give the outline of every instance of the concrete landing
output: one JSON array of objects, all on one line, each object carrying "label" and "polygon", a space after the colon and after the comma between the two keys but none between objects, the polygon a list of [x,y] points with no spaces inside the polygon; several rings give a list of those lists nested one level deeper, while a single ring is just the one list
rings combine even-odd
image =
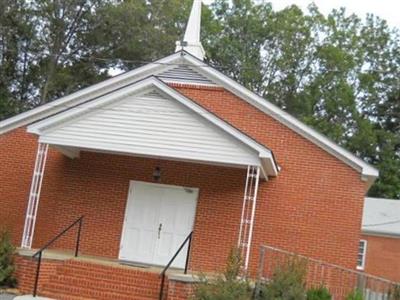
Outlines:
[{"label": "concrete landing", "polygon": [[12,299],[15,300],[52,300],[51,298],[39,297],[40,296],[34,297],[31,295],[24,295],[22,296],[16,296],[16,297]]}]

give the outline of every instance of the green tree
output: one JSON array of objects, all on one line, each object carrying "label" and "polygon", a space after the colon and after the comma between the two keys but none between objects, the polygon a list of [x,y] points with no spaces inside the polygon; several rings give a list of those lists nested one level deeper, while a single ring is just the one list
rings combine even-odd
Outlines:
[{"label": "green tree", "polygon": [[22,0],[1,0],[0,19],[0,120],[22,111],[29,107],[27,96],[30,92],[31,87],[29,83],[32,79],[29,74],[34,67],[29,64],[29,48],[31,44],[31,40],[34,38],[33,25],[29,17],[29,12],[28,5]]},{"label": "green tree", "polygon": [[369,14],[364,21],[355,15],[348,15],[344,8],[334,10],[327,16],[322,15],[315,5],[310,5],[306,13],[294,5],[279,11],[274,11],[269,3],[246,0],[216,0],[212,7],[215,19],[219,24],[221,30],[215,30],[215,26],[208,31],[205,44],[209,61],[241,83],[282,108],[380,169],[381,177],[370,191],[370,195],[395,198],[400,196],[400,174],[398,140],[399,136],[398,99],[397,95],[400,85],[400,36],[397,30],[389,28],[386,21]]},{"label": "green tree", "polygon": [[120,69],[127,70],[173,52],[175,43],[183,31],[189,12],[191,0],[173,0],[169,1],[157,0],[129,0],[125,1],[109,0],[72,0],[68,1],[52,0],[0,0],[5,9],[0,11],[0,119],[48,102],[109,77],[109,69]]},{"label": "green tree", "polygon": [[44,1],[31,1],[31,12],[34,17],[36,32],[35,36],[37,45],[34,50],[36,53],[33,63],[37,64],[39,68],[37,76],[38,100],[38,104],[42,104],[103,79],[105,71],[100,69],[96,69],[97,66],[92,63],[88,58],[92,53],[91,49],[87,46],[87,41],[90,37],[94,26],[92,13],[104,5],[108,1],[92,0],[72,0],[68,1],[50,0]]},{"label": "green tree", "polygon": [[93,48],[97,56],[106,59],[108,67],[119,68],[128,70],[143,64],[147,61],[151,61],[170,54],[174,52],[175,48],[175,43],[184,30],[191,6],[192,1],[188,0],[172,0],[168,1],[158,0],[127,0],[129,1],[111,2],[97,10],[96,15],[94,18],[95,27],[91,35],[91,39],[90,44]]},{"label": "green tree", "polygon": [[374,131],[376,138],[376,143],[378,147],[372,149],[365,155],[373,164],[377,165],[380,170],[380,177],[369,193],[373,196],[378,196],[392,198],[400,198],[400,114],[400,89],[391,94],[386,101],[383,101],[377,105],[377,111],[375,116],[376,120],[374,123]]}]

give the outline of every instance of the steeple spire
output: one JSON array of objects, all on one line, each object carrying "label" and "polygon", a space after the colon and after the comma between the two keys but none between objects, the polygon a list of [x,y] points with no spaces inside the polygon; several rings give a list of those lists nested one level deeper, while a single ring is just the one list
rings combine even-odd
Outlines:
[{"label": "steeple spire", "polygon": [[201,14],[202,0],[194,0],[190,16],[187,25],[183,41],[176,41],[176,52],[181,50],[185,50],[194,56],[202,60],[204,59],[205,53],[204,49],[200,41],[201,19]]}]

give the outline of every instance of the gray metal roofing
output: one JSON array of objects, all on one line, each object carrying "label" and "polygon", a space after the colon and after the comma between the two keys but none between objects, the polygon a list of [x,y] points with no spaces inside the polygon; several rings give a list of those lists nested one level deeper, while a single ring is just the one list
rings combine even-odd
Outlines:
[{"label": "gray metal roofing", "polygon": [[166,82],[183,83],[196,84],[211,85],[215,85],[217,84],[193,68],[183,64],[163,71],[156,76]]},{"label": "gray metal roofing", "polygon": [[393,236],[400,236],[400,200],[389,199],[375,198],[369,198],[365,198],[363,215],[362,226],[362,231],[365,233],[377,234]]}]

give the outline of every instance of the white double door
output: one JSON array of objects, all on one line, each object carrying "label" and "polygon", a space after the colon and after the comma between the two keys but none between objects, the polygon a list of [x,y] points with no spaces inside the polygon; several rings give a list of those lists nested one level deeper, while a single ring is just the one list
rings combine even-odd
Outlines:
[{"label": "white double door", "polygon": [[[188,188],[158,184],[132,181],[130,185],[129,193],[125,215],[119,259],[147,264],[165,266],[179,248],[183,242],[193,229],[197,199],[198,195],[198,189]],[[186,259],[187,244],[171,266],[178,268],[184,268]]]}]

